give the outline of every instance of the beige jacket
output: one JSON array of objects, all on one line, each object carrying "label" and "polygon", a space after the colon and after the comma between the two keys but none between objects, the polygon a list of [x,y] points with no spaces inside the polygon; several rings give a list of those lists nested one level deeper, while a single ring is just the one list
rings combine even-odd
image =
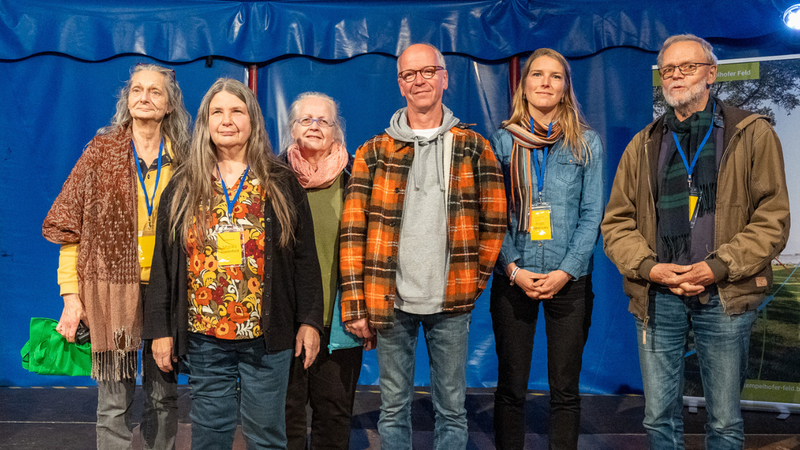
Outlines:
[{"label": "beige jacket", "polygon": [[[722,105],[722,115],[724,126],[724,150],[718,175],[715,221],[715,250],[705,258],[715,275],[722,305],[729,316],[758,308],[772,284],[771,262],[786,245],[790,224],[789,201],[784,172],[784,163],[780,141],[765,116]],[[606,253],[622,274],[624,291],[630,298],[629,311],[642,320],[647,320],[650,269],[656,264],[656,213],[652,187],[656,185],[657,164],[663,133],[663,116],[637,134],[627,147],[620,161],[601,228]]]}]

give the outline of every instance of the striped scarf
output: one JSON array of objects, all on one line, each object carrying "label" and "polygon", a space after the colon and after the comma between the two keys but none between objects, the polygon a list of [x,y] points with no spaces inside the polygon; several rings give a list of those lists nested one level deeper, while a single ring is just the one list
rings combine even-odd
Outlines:
[{"label": "striped scarf", "polygon": [[665,124],[668,130],[664,138],[669,140],[668,155],[660,177],[657,203],[658,217],[658,254],[659,262],[680,264],[689,262],[691,243],[691,230],[689,218],[689,187],[687,181],[687,170],[674,142],[672,133],[675,132],[690,164],[696,153],[701,151],[693,172],[693,184],[700,192],[697,216],[700,217],[715,210],[716,190],[716,146],[713,131],[702,149],[697,148],[713,123],[712,107],[714,102],[712,97],[703,111],[696,112],[682,122],[677,119],[673,109],[669,108],[665,116]]},{"label": "striped scarf", "polygon": [[534,150],[552,147],[562,136],[562,129],[557,122],[553,123],[548,137],[548,127],[532,120],[534,127],[533,133],[528,129],[516,124],[510,124],[505,127],[511,134],[514,140],[510,162],[510,168],[512,199],[512,212],[518,215],[518,231],[527,232],[529,227],[530,210],[533,203],[534,187],[533,189],[534,178],[531,173],[532,162],[531,158],[536,156]]}]

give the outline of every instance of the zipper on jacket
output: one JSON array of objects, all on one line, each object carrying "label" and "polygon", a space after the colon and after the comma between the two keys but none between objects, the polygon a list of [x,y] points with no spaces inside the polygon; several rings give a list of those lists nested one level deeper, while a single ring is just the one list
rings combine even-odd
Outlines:
[{"label": "zipper on jacket", "polygon": [[[647,169],[646,174],[648,185],[649,200],[651,203],[647,206],[650,208],[654,218],[656,214],[655,207],[655,203],[652,186],[650,161],[648,152],[649,140],[644,143],[644,160],[647,165]],[[642,340],[644,346],[647,342],[647,327],[649,320],[649,292],[651,285],[649,281],[646,285],[644,303],[644,318],[642,331],[643,335]]]}]

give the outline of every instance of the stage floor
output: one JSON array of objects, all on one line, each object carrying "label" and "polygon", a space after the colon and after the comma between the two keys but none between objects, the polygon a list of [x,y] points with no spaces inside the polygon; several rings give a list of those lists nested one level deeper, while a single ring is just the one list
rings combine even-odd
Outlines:
[{"label": "stage floor", "polygon": [[[0,449],[29,450],[53,449],[66,450],[95,449],[95,412],[97,391],[94,387],[74,388],[43,387],[39,388],[0,388]],[[579,448],[589,450],[639,450],[647,447],[642,424],[644,399],[640,396],[625,396],[585,395],[583,399],[582,425]],[[745,412],[746,449],[775,450],[800,449],[800,417],[793,415],[779,420],[775,412]],[[379,392],[376,386],[358,386],[351,433],[351,449],[377,449],[380,445],[376,428],[379,415]],[[467,399],[470,439],[468,449],[493,449],[492,419],[493,389],[469,389]],[[526,449],[547,449],[547,413],[549,397],[546,392],[531,392],[526,406],[527,418]],[[414,448],[418,450],[432,449],[434,415],[428,388],[418,388],[412,407],[412,417]],[[702,408],[696,413],[684,412],[687,450],[703,448],[703,425],[707,416]],[[180,387],[178,449],[190,449],[189,388]],[[134,418],[137,422],[141,414],[141,388],[135,402]],[[241,435],[237,432],[235,449],[245,449]],[[136,441],[134,449],[141,448]]]}]

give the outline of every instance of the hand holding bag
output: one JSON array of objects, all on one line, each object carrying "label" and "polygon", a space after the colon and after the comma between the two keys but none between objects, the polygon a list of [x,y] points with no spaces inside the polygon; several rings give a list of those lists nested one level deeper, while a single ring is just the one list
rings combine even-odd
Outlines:
[{"label": "hand holding bag", "polygon": [[30,339],[23,347],[21,351],[23,368],[32,372],[45,375],[89,376],[91,372],[91,343],[80,344],[70,343],[60,334],[56,331],[57,321],[52,319],[32,317],[30,324]]}]

